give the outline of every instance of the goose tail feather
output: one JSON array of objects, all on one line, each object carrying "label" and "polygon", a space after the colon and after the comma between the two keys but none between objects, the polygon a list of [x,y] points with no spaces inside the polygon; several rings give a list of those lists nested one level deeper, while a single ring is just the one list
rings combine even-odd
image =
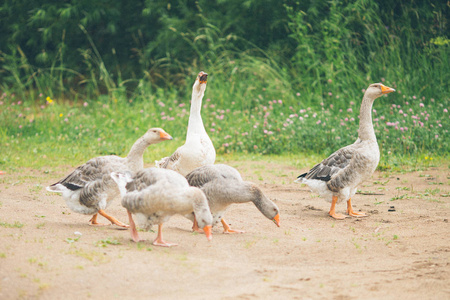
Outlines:
[{"label": "goose tail feather", "polygon": [[303,182],[303,181],[305,178],[307,174],[308,173],[304,173],[300,175],[299,175],[295,181],[293,182]]}]

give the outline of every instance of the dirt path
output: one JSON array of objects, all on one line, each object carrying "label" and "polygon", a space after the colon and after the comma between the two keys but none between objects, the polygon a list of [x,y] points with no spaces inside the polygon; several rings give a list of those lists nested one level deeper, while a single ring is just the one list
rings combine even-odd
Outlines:
[{"label": "dirt path", "polygon": [[[69,169],[63,167],[49,172],[28,170],[13,175],[5,174],[0,176],[0,299],[158,299],[446,299],[450,299],[450,203],[449,190],[450,172],[448,166],[409,173],[377,173],[361,189],[363,193],[354,197],[354,208],[370,213],[368,218],[336,221],[326,215],[330,204],[310,193],[307,187],[291,182],[302,171],[288,166],[255,162],[233,162],[229,164],[237,167],[246,179],[259,184],[267,195],[277,203],[281,211],[281,229],[265,218],[252,204],[233,205],[226,215],[233,228],[246,230],[245,234],[223,235],[221,226],[213,229],[213,240],[209,243],[204,236],[190,233],[190,221],[178,216],[173,218],[165,225],[164,233],[166,240],[180,244],[170,249],[152,246],[151,242],[157,234],[150,232],[140,233],[146,242],[136,244],[130,241],[129,233],[114,226],[95,228],[87,225],[90,217],[70,212],[60,196],[47,193],[44,187],[67,173]],[[122,221],[127,221],[126,213],[118,200],[107,211]],[[346,205],[341,203],[336,210],[343,213]]]}]

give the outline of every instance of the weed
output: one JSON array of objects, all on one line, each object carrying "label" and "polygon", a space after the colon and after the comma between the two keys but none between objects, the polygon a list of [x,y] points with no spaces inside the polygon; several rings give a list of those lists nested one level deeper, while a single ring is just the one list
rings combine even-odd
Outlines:
[{"label": "weed", "polygon": [[403,194],[405,195],[401,195],[390,198],[389,202],[390,201],[393,201],[405,199],[411,199],[410,195],[409,197],[408,194]]},{"label": "weed", "polygon": [[25,225],[24,224],[19,222],[20,221],[15,221],[13,224],[4,222],[0,222],[0,226],[2,227],[9,228],[21,228]]},{"label": "weed", "polygon": [[73,238],[66,238],[65,241],[70,244],[72,244],[76,242],[80,239],[80,236]]},{"label": "weed", "polygon": [[356,239],[352,238],[353,244],[354,245],[356,249],[360,249],[362,247],[354,240]]},{"label": "weed", "polygon": [[74,248],[70,248],[72,249],[67,253],[80,257],[81,257],[97,264],[102,263],[106,263],[110,261],[110,260],[105,254],[94,251],[87,251],[83,249]]},{"label": "weed", "polygon": [[35,226],[37,227],[35,228],[40,229],[44,227],[46,223],[44,222],[42,223],[40,223]]},{"label": "weed", "polygon": [[374,184],[376,184],[383,185],[383,186],[387,184],[387,182],[388,184],[390,180],[389,179],[385,181],[375,181]]},{"label": "weed", "polygon": [[396,190],[400,190],[398,191],[403,190],[409,191],[412,189],[408,187],[396,187]]},{"label": "weed", "polygon": [[440,189],[436,188],[437,189],[427,189],[429,188],[425,189],[425,193],[426,195],[430,194],[434,196],[435,195],[439,193],[440,193]]},{"label": "weed", "polygon": [[97,247],[107,247],[107,245],[120,245],[121,243],[115,239],[108,238],[96,242]]},{"label": "weed", "polygon": [[28,260],[30,264],[33,264],[37,262],[37,258],[29,258]]},{"label": "weed", "polygon": [[439,182],[428,182],[428,185],[442,185],[445,183]]}]

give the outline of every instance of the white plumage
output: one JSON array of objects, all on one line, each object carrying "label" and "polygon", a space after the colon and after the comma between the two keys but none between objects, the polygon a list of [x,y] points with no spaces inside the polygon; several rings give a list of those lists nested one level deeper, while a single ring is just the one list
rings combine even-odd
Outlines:
[{"label": "white plumage", "polygon": [[169,169],[176,171],[185,176],[191,171],[200,166],[214,164],[216,155],[215,149],[210,138],[205,130],[201,115],[202,101],[206,87],[207,81],[207,74],[203,72],[200,72],[197,77],[193,86],[191,102],[191,106],[188,126],[185,144],[177,149],[170,157],[166,157],[160,160],[155,162],[157,167]]}]

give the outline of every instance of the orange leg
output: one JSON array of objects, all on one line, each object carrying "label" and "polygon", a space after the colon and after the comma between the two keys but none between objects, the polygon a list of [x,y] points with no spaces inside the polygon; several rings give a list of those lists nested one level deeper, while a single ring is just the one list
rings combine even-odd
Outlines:
[{"label": "orange leg", "polygon": [[246,231],[236,230],[231,229],[227,222],[222,218],[221,220],[222,226],[223,224],[224,231],[223,233],[243,233]]},{"label": "orange leg", "polygon": [[194,221],[192,229],[195,232],[202,233],[204,232],[200,227],[199,229],[198,223],[194,215]]},{"label": "orange leg", "polygon": [[158,227],[158,235],[156,239],[154,240],[153,245],[158,246],[169,247],[173,246],[177,246],[177,244],[173,243],[168,243],[163,240],[162,235],[162,224],[159,224]]},{"label": "orange leg", "polygon": [[127,210],[128,215],[129,219],[130,227],[130,231],[131,237],[134,242],[138,242],[143,241],[145,240],[140,239],[138,232],[136,228],[136,226],[132,217],[132,214]]},{"label": "orange leg", "polygon": [[344,219],[347,217],[341,214],[337,214],[335,211],[335,208],[338,198],[337,196],[333,196],[332,198],[332,202],[331,207],[329,213],[329,215],[335,219],[340,220]]},{"label": "orange leg", "polygon": [[351,201],[351,197],[347,202],[347,211],[348,215],[355,217],[366,217],[367,215],[363,212],[357,213],[359,212],[354,212],[352,206]]},{"label": "orange leg", "polygon": [[94,226],[108,226],[112,224],[108,224],[100,223],[97,221],[98,213],[97,213],[92,216],[92,217],[89,221],[89,225]]},{"label": "orange leg", "polygon": [[121,227],[128,228],[129,226],[119,221],[113,217],[107,214],[101,209],[97,212],[101,215],[110,221],[111,223]]}]

